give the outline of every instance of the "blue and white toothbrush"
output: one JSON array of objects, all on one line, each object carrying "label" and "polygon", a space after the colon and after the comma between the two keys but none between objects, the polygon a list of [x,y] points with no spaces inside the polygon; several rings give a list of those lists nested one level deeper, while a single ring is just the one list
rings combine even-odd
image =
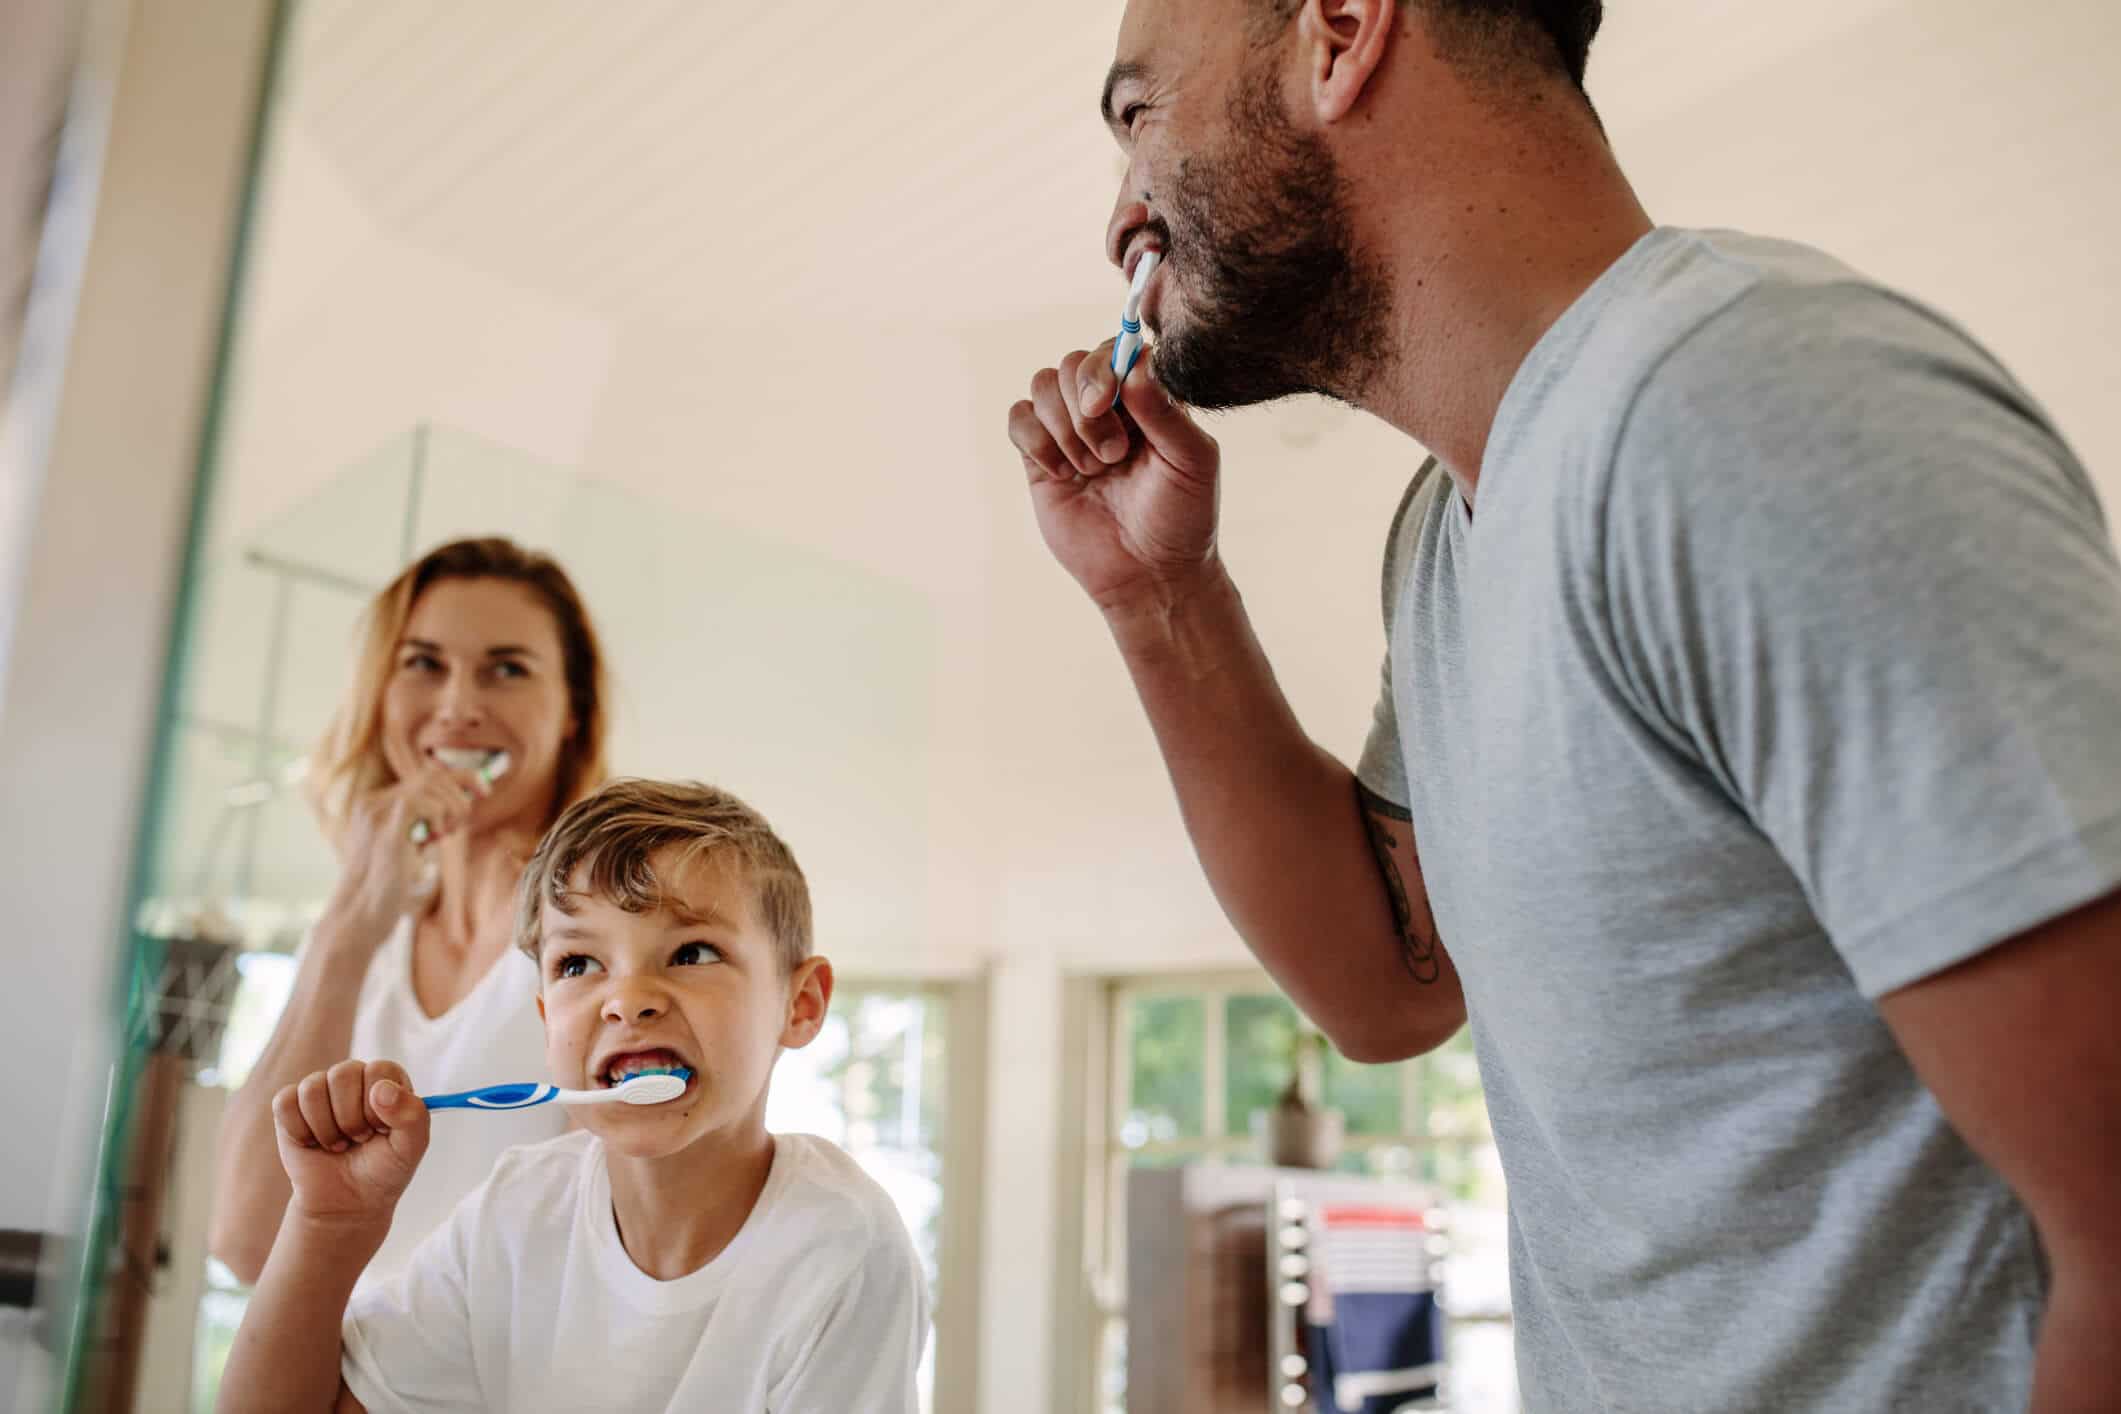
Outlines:
[{"label": "blue and white toothbrush", "polygon": [[1125,380],[1143,347],[1140,313],[1146,287],[1160,260],[1160,252],[1151,248],[1143,252],[1137,261],[1122,315],[1120,331],[1113,348],[1111,367],[1122,384]]},{"label": "blue and white toothbrush", "polygon": [[640,1073],[609,1089],[585,1090],[564,1089],[548,1083],[523,1083],[494,1085],[468,1091],[420,1097],[428,1110],[459,1109],[509,1111],[531,1108],[548,1103],[576,1106],[613,1104],[654,1105],[680,1097],[693,1073],[683,1066],[667,1070]]}]

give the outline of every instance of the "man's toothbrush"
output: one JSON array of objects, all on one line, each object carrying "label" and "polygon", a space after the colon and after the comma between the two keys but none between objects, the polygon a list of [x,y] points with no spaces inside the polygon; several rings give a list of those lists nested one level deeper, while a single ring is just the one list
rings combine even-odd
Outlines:
[{"label": "man's toothbrush", "polygon": [[1146,287],[1160,260],[1160,252],[1149,248],[1138,258],[1121,318],[1120,332],[1114,344],[1111,366],[1121,384],[1125,381],[1143,346],[1140,312]]},{"label": "man's toothbrush", "polygon": [[421,1101],[429,1110],[460,1109],[507,1111],[526,1109],[549,1103],[576,1106],[613,1104],[652,1105],[675,1099],[683,1093],[692,1073],[687,1067],[641,1072],[610,1088],[595,1090],[564,1089],[547,1083],[500,1084],[462,1092],[422,1096]]},{"label": "man's toothbrush", "polygon": [[[491,787],[509,768],[512,759],[504,749],[490,752],[464,751],[451,748],[437,748],[434,755],[445,764],[458,769],[469,769],[486,787]],[[431,828],[425,819],[414,821],[409,831],[409,838],[415,846],[425,845],[432,836]]]}]

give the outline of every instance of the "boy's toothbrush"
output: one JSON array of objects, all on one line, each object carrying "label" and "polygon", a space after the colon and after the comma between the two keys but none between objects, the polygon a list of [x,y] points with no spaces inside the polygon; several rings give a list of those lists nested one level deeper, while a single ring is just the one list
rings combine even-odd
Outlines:
[{"label": "boy's toothbrush", "polygon": [[597,1090],[571,1090],[544,1083],[502,1084],[461,1092],[420,1097],[429,1110],[455,1109],[506,1111],[526,1109],[548,1103],[577,1106],[615,1104],[652,1105],[675,1099],[683,1093],[692,1073],[687,1067],[640,1072],[615,1087]]},{"label": "boy's toothbrush", "polygon": [[[458,769],[469,769],[485,785],[489,787],[510,767],[511,759],[506,750],[496,750],[491,752],[463,751],[447,748],[437,748],[434,755],[444,763]],[[432,831],[427,821],[423,819],[414,822],[409,831],[409,838],[415,846],[425,845],[432,836]]]},{"label": "boy's toothbrush", "polygon": [[1143,346],[1140,312],[1146,287],[1160,260],[1160,252],[1154,249],[1144,251],[1138,259],[1122,314],[1120,333],[1114,344],[1111,367],[1123,384]]}]

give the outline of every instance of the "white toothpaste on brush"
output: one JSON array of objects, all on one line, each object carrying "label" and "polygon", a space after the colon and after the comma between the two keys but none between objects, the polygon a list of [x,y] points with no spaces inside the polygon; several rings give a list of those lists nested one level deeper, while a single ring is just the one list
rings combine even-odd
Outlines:
[{"label": "white toothpaste on brush", "polygon": [[1120,333],[1114,344],[1111,366],[1120,382],[1124,382],[1143,347],[1142,328],[1140,315],[1145,289],[1160,261],[1160,252],[1152,248],[1143,252],[1137,262],[1121,317]]}]

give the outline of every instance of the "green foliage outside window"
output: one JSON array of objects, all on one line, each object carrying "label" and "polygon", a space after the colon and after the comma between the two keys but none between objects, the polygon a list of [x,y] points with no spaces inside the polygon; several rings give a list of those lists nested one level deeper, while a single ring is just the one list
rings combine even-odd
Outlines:
[{"label": "green foliage outside window", "polygon": [[[1492,1172],[1480,1160],[1491,1136],[1469,1033],[1462,1031],[1441,1049],[1411,1061],[1383,1066],[1356,1065],[1328,1049],[1323,1066],[1323,1102],[1344,1111],[1350,1144],[1339,1167],[1351,1172],[1395,1174],[1429,1183],[1461,1202],[1491,1199]],[[1131,1071],[1128,1108],[1120,1139],[1130,1150],[1204,1134],[1206,1019],[1202,995],[1149,995],[1136,997],[1126,1009]],[[1228,1155],[1242,1153],[1249,1142],[1251,1115],[1274,1105],[1291,1076],[1305,1024],[1292,1003],[1279,994],[1237,992],[1216,998],[1224,1008],[1224,1099],[1221,1126]],[[1187,1157],[1153,1151],[1132,1156],[1136,1164],[1169,1164]],[[1404,1088],[1408,1067],[1413,1067],[1412,1134]]]},{"label": "green foliage outside window", "polygon": [[1204,1042],[1204,1006],[1197,996],[1145,997],[1133,1005],[1131,1035],[1132,1077],[1128,1115],[1123,1136],[1130,1146],[1182,1137],[1197,1137],[1203,1132],[1204,1092],[1202,1082],[1202,1058]]}]

